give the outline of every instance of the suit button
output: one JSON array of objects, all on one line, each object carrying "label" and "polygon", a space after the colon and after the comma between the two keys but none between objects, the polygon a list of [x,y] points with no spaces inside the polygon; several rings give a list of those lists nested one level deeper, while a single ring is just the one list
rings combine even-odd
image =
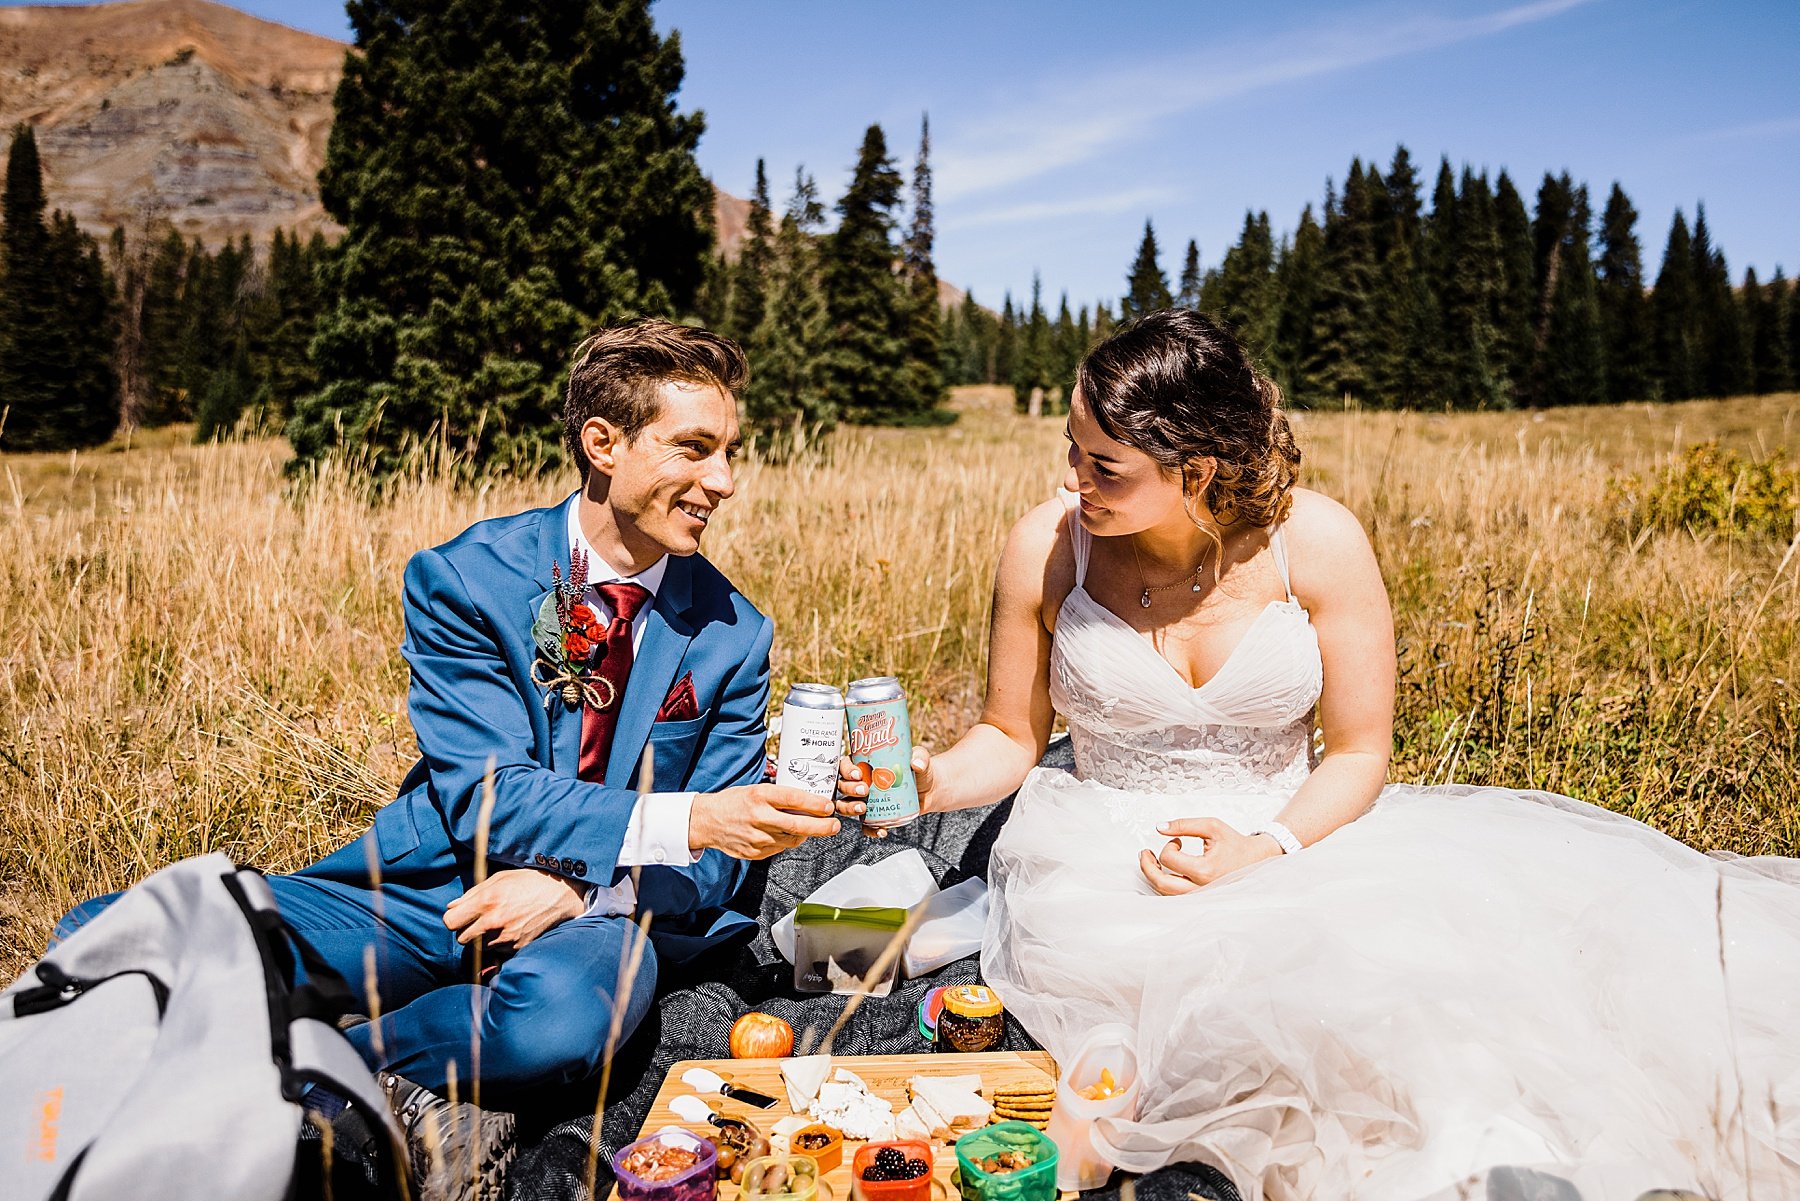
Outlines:
[{"label": "suit button", "polygon": [[559,867],[562,873],[566,875],[574,875],[573,869],[574,862],[571,858],[565,857],[560,860]]},{"label": "suit button", "polygon": [[576,860],[573,867],[573,874],[578,878],[585,878],[588,873],[588,866],[586,862],[582,860]]}]

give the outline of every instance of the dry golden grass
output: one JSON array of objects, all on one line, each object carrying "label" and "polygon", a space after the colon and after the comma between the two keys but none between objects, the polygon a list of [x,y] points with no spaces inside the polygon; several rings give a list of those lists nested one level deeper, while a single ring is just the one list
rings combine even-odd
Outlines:
[{"label": "dry golden grass", "polygon": [[[383,504],[369,505],[353,482],[329,475],[298,499],[283,488],[279,442],[189,447],[169,435],[82,455],[0,457],[0,978],[10,978],[38,952],[55,917],[80,897],[123,886],[172,859],[213,849],[276,871],[309,862],[363,827],[411,762],[398,592],[406,557],[479,519],[559,499],[566,481],[398,485]],[[1760,454],[1800,444],[1800,395],[1536,415],[1303,414],[1298,422],[1308,483],[1347,502],[1369,527],[1396,603],[1403,663],[1395,779],[1502,783],[1559,790],[1638,816],[1697,846],[1756,852],[1800,853],[1800,724],[1790,683],[1800,677],[1800,563],[1771,541],[1669,533],[1630,539],[1612,525],[1609,482],[1622,472],[1647,473],[1702,438]],[[894,671],[908,682],[921,739],[949,740],[978,709],[992,561],[1011,522],[1054,489],[1062,468],[1061,420],[1016,418],[1000,390],[966,389],[960,424],[937,431],[845,431],[823,453],[785,467],[750,464],[709,537],[708,554],[777,620],[776,684]]]}]

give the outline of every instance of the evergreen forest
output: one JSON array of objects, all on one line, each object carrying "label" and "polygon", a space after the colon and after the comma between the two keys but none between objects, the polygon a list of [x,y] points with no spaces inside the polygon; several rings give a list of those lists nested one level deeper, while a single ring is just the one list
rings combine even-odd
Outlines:
[{"label": "evergreen forest", "polygon": [[0,234],[0,449],[51,450],[102,443],[121,427],[191,423],[200,441],[245,428],[286,432],[300,465],[346,451],[380,474],[423,445],[449,448],[451,463],[528,472],[557,461],[559,410],[569,351],[597,325],[641,314],[707,324],[744,343],[753,369],[743,400],[748,427],[766,453],[785,453],[838,423],[942,424],[949,385],[1010,385],[1021,411],[1061,410],[1081,354],[1125,319],[1174,304],[1213,313],[1235,327],[1296,406],[1496,409],[1732,395],[1794,388],[1800,306],[1783,271],[1734,279],[1701,207],[1674,214],[1651,274],[1632,201],[1616,182],[1601,203],[1567,174],[1546,174],[1529,200],[1508,176],[1440,163],[1429,191],[1405,146],[1383,167],[1359,160],[1279,235],[1264,210],[1247,213],[1238,239],[1208,268],[1190,239],[1172,281],[1150,220],[1111,301],[1048,300],[1040,279],[993,311],[970,294],[945,305],[935,265],[930,122],[905,165],[879,124],[864,133],[845,192],[829,205],[804,167],[777,198],[761,161],[751,184],[747,226],[730,259],[719,253],[712,190],[694,158],[705,118],[675,106],[685,69],[678,34],[658,34],[643,0],[448,0],[422,16],[408,0],[361,0],[319,188],[343,236],[205,245],[153,224],[99,242],[46,205],[36,139],[28,126],[11,135]]}]

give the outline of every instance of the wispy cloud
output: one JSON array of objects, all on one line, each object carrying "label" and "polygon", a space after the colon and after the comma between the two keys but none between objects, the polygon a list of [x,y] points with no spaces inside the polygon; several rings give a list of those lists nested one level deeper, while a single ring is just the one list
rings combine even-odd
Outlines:
[{"label": "wispy cloud", "polygon": [[1172,197],[1172,191],[1162,187],[1145,187],[1110,193],[1050,201],[1029,202],[956,215],[942,224],[946,230],[961,230],[999,224],[1010,225],[1068,217],[1107,214],[1136,209],[1145,210]]},{"label": "wispy cloud", "polygon": [[1122,141],[1144,137],[1169,118],[1249,93],[1487,37],[1559,16],[1594,0],[1538,0],[1466,18],[1425,13],[1396,19],[1367,13],[1339,19],[1334,25],[1285,35],[1275,44],[1219,46],[1200,53],[1132,64],[1034,99],[1029,105],[966,128],[940,150],[936,183],[940,198],[953,200],[1025,182],[1086,161]]},{"label": "wispy cloud", "polygon": [[1678,140],[1682,143],[1729,141],[1772,140],[1800,134],[1800,115],[1711,130],[1690,134]]}]

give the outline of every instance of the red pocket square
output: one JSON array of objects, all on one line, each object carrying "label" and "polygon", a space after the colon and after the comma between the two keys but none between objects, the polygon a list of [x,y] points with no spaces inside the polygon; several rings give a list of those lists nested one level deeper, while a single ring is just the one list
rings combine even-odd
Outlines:
[{"label": "red pocket square", "polygon": [[692,680],[691,673],[685,675],[671,690],[662,704],[656,716],[657,722],[692,720],[700,716]]}]

